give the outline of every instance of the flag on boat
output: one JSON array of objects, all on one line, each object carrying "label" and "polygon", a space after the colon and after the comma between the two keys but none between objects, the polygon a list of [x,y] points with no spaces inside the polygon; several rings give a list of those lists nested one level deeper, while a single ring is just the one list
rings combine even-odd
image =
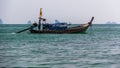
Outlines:
[{"label": "flag on boat", "polygon": [[40,8],[40,19],[42,16],[42,8]]}]

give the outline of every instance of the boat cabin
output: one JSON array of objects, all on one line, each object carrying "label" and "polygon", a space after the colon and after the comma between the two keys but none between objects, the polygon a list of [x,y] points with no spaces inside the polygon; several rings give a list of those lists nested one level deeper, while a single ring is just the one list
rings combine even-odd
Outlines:
[{"label": "boat cabin", "polygon": [[53,24],[46,24],[48,23],[43,24],[43,29],[50,30],[63,30],[67,29],[68,25],[66,22],[56,22]]}]

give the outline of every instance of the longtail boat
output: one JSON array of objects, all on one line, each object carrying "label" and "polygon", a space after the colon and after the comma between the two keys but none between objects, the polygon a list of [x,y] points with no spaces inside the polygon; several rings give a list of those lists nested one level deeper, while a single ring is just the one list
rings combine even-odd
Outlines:
[{"label": "longtail boat", "polygon": [[[46,19],[42,17],[42,8],[40,8],[40,12],[39,21],[38,23],[32,23],[34,24],[30,27],[26,29],[22,30],[18,32],[15,33],[20,33],[24,31],[28,30],[32,33],[41,34],[64,34],[77,33],[85,33],[89,26],[90,27],[91,26],[94,18],[93,16],[90,21],[87,23],[80,25],[72,27],[68,27],[68,24],[66,23],[62,23],[58,22],[60,23],[50,24],[46,23]],[[37,30],[36,28],[37,26]]]}]

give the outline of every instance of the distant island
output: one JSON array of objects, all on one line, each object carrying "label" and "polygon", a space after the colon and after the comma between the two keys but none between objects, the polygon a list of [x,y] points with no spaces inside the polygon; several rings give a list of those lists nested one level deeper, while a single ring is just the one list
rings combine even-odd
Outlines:
[{"label": "distant island", "polygon": [[31,20],[30,20],[26,23],[28,24],[32,24]]},{"label": "distant island", "polygon": [[0,24],[3,24],[3,22],[1,18],[0,20]]},{"label": "distant island", "polygon": [[107,24],[118,24],[116,22],[112,22],[108,21],[108,22],[105,23]]}]

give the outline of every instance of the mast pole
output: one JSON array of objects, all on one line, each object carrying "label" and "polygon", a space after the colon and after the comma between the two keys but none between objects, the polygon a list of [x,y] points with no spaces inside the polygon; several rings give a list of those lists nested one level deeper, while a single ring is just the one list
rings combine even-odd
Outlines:
[{"label": "mast pole", "polygon": [[39,17],[38,29],[40,30],[41,20]]}]

